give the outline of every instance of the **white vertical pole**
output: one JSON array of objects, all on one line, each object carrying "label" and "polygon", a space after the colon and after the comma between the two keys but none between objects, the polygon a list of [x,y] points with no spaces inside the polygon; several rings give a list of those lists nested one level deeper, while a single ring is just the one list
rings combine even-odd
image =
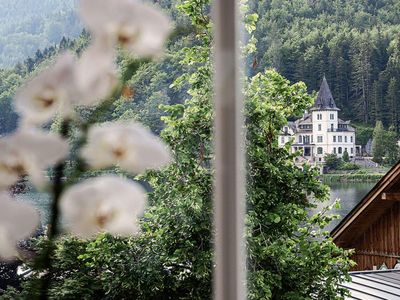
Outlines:
[{"label": "white vertical pole", "polygon": [[239,49],[240,32],[239,27],[238,0],[214,0],[213,9],[214,30],[215,104],[215,147],[216,155],[215,166],[216,170],[215,187],[215,208],[214,221],[216,228],[215,245],[216,261],[216,267],[214,275],[215,300],[241,300],[246,298],[245,285],[245,270],[246,260],[244,248],[244,214],[245,200],[244,194],[245,188],[244,171],[244,147],[242,131],[243,126],[241,89],[239,82],[240,78]]}]

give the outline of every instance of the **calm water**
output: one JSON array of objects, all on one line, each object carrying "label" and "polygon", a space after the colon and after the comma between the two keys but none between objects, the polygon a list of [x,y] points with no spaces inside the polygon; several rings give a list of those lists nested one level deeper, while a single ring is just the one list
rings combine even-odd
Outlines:
[{"label": "calm water", "polygon": [[[328,185],[331,187],[330,201],[319,205],[313,212],[314,213],[321,210],[324,207],[334,202],[337,198],[341,199],[341,208],[332,212],[343,217],[349,213],[362,199],[373,187],[376,183],[332,183]],[[50,201],[49,195],[41,193],[29,192],[29,193],[16,195],[18,200],[33,204],[41,214],[42,224],[46,224],[48,221],[49,200]],[[341,220],[335,220],[327,227],[327,231],[333,229]]]},{"label": "calm water", "polygon": [[330,195],[330,201],[326,203],[320,204],[318,206],[313,212],[319,211],[324,207],[334,202],[338,198],[340,199],[341,207],[339,210],[332,210],[333,213],[341,216],[340,220],[335,220],[327,226],[327,230],[332,230],[341,220],[345,216],[357,205],[370,190],[374,187],[376,183],[372,182],[366,183],[332,183],[326,184],[331,188]]},{"label": "calm water", "polygon": [[21,201],[29,203],[35,206],[38,210],[41,216],[42,225],[43,224],[47,224],[49,217],[48,211],[49,211],[50,198],[48,194],[32,192],[30,192],[23,194],[19,194],[16,196],[19,201]]}]

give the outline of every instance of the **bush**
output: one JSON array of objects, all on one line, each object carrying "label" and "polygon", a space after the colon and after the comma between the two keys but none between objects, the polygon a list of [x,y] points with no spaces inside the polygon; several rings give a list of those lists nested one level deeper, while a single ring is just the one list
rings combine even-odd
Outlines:
[{"label": "bush", "polygon": [[332,169],[335,170],[339,168],[342,164],[343,163],[341,158],[340,158],[335,154],[327,154],[325,157],[325,164],[328,169]]},{"label": "bush", "polygon": [[345,162],[341,164],[338,168],[338,170],[356,170],[360,169],[360,166],[354,163],[349,162]]}]

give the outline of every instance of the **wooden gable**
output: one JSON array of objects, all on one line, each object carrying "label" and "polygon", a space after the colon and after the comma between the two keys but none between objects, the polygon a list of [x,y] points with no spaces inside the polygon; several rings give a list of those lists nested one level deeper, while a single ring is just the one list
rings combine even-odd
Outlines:
[{"label": "wooden gable", "polygon": [[394,266],[400,256],[400,162],[390,170],[361,201],[341,222],[331,233],[332,238],[337,245],[346,249],[355,249],[355,254],[353,258],[358,264],[355,270],[366,270],[371,269],[375,266],[378,267],[384,263],[390,268]]}]

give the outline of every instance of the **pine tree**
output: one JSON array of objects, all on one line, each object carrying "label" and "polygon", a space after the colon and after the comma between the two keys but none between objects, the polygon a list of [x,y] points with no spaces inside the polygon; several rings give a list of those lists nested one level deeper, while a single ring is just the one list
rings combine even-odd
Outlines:
[{"label": "pine tree", "polygon": [[355,100],[353,106],[354,111],[358,117],[358,120],[362,121],[365,123],[369,123],[370,100],[371,82],[372,65],[371,64],[371,47],[369,36],[362,36],[357,40],[353,43],[352,47],[354,47],[352,58],[352,65],[353,69],[352,76],[352,82],[353,96]]},{"label": "pine tree", "polygon": [[377,121],[373,132],[373,140],[372,147],[373,161],[380,164],[383,162],[383,158],[385,154],[385,131],[383,125],[381,121]]},{"label": "pine tree", "polygon": [[399,114],[398,93],[398,84],[396,79],[395,78],[391,78],[389,84],[387,93],[386,98],[386,100],[389,106],[389,117],[390,115],[389,121],[390,126],[394,126],[395,131],[399,130],[398,126],[399,118]]},{"label": "pine tree", "polygon": [[347,163],[348,162],[350,161],[349,154],[347,151],[347,149],[345,149],[345,150],[342,157],[343,161]]},{"label": "pine tree", "polygon": [[385,164],[389,165],[390,166],[394,165],[399,159],[399,146],[397,142],[397,134],[395,130],[394,126],[391,126],[385,135],[385,141],[386,155]]}]

